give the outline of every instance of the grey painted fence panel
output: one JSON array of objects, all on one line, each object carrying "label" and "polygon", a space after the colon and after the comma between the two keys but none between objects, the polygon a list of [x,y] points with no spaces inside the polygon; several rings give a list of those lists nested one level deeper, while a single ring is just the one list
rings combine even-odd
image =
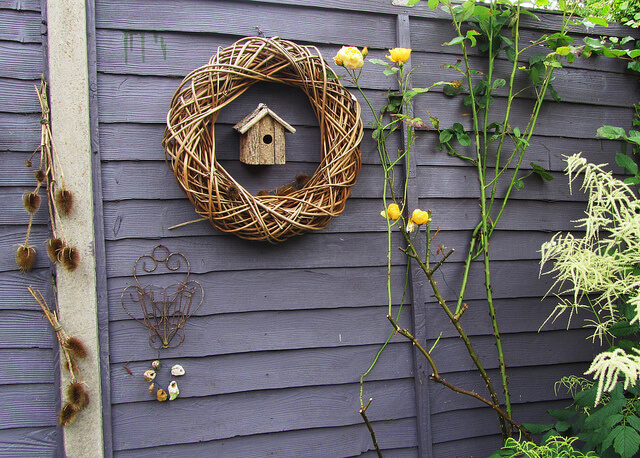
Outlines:
[{"label": "grey painted fence panel", "polygon": [[[228,437],[331,426],[352,425],[359,424],[361,420],[358,410],[358,398],[352,395],[358,384],[308,388],[294,388],[283,390],[254,391],[205,398],[183,399],[171,406],[171,415],[162,414],[167,411],[165,405],[157,402],[122,404],[113,407],[114,426],[114,450],[193,442],[220,439]],[[377,402],[372,403],[370,415],[373,422],[381,412],[388,418],[399,419],[407,418],[414,414],[412,381],[398,380],[393,382],[370,382],[365,388],[366,397],[375,397]],[[248,422],[246,412],[254,412]],[[189,420],[195,418],[199,421],[195,424]],[[144,421],[153,416],[154,422]],[[153,434],[160,429],[164,434]]]},{"label": "grey painted fence panel", "polygon": [[42,44],[42,18],[39,0],[13,1],[0,1],[0,133],[0,197],[2,204],[0,215],[0,290],[2,297],[0,304],[0,395],[2,407],[0,411],[0,457],[55,456],[60,438],[56,426],[59,398],[56,380],[58,376],[56,364],[57,353],[54,349],[54,335],[39,306],[27,290],[28,285],[41,291],[48,302],[53,305],[50,271],[44,243],[48,236],[46,202],[36,214],[29,241],[38,251],[36,266],[30,273],[20,272],[15,262],[15,251],[25,240],[29,216],[22,206],[22,193],[35,187],[34,170],[26,167],[26,160],[40,143],[40,111],[34,86],[45,71]]},{"label": "grey painted fence panel", "polygon": [[[259,456],[263,455],[319,457],[336,456],[358,456],[370,448],[370,434],[357,425],[332,428],[319,428],[297,431],[290,431],[238,437],[220,440],[153,448],[153,455],[159,457],[173,457],[177,454],[204,456],[223,456],[231,454],[241,456]],[[390,449],[416,443],[415,431],[416,425],[414,419],[399,419],[392,422],[373,422],[375,430],[384,438],[380,444],[384,452],[384,457],[393,456]],[[116,452],[117,457],[135,457],[148,455],[149,451],[144,449]],[[410,456],[416,456],[416,450]]]},{"label": "grey painted fence panel", "polygon": [[[165,163],[161,143],[169,100],[186,73],[207,61],[217,48],[258,32],[316,45],[330,64],[333,53],[343,44],[370,45],[373,57],[382,57],[386,48],[396,45],[396,14],[408,13],[415,64],[425,62],[413,78],[418,86],[449,77],[439,65],[452,59],[457,50],[440,45],[453,32],[445,15],[422,6],[401,9],[382,1],[363,3],[269,1],[153,2],[142,0],[96,1],[96,50],[100,136],[112,370],[114,449],[117,456],[167,455],[178,453],[249,455],[271,453],[286,456],[371,456],[372,445],[358,414],[358,377],[390,333],[386,320],[385,267],[386,226],[380,215],[381,178],[378,156],[367,129],[362,147],[364,166],[344,213],[321,232],[297,237],[277,246],[250,243],[217,232],[204,221],[169,231],[168,227],[197,217]],[[546,408],[566,402],[566,395],[556,401],[548,383],[555,377],[582,368],[595,349],[582,343],[587,334],[573,323],[571,331],[564,331],[562,321],[536,331],[556,302],[551,298],[538,302],[554,281],[550,277],[539,279],[538,248],[556,230],[568,230],[583,213],[585,196],[568,194],[561,155],[584,150],[587,157],[610,163],[619,144],[594,139],[595,131],[603,123],[631,125],[628,99],[640,91],[626,88],[632,80],[620,62],[597,60],[581,61],[558,72],[557,86],[566,102],[546,105],[523,170],[531,171],[531,160],[551,170],[556,180],[548,184],[529,178],[501,221],[492,247],[494,292],[505,335],[518,411],[526,421],[542,417]],[[318,160],[318,123],[304,95],[283,86],[257,85],[221,113],[216,128],[216,154],[223,165],[252,190],[289,180],[298,168],[313,171]],[[180,362],[189,367],[180,399],[165,406],[150,400],[139,374],[158,353],[147,346],[147,331],[123,312],[119,299],[123,288],[132,282],[133,261],[159,243],[188,255],[196,279],[205,286],[205,304],[187,323],[185,341],[179,348],[160,352],[166,364]],[[477,185],[467,164],[436,150],[436,133],[420,132],[417,141],[417,205],[433,211],[433,226],[442,228],[437,242],[458,249],[438,274],[453,289],[458,284],[469,231],[478,223]],[[365,399],[375,394],[370,411],[385,456],[418,456],[415,411],[410,345],[397,336],[365,385]],[[500,445],[494,414],[476,403],[429,385],[435,456],[488,453]],[[299,130],[287,139],[288,166],[259,175],[236,165],[238,141],[231,127],[260,101],[265,101]],[[474,264],[467,299],[471,308],[463,320],[493,375],[495,348],[481,301],[484,294],[482,264]],[[449,379],[482,389],[458,338],[447,329],[433,354],[446,363],[442,370]],[[442,95],[439,88],[415,99],[418,116],[427,108],[446,125],[467,117],[469,108]],[[391,81],[366,68],[363,84],[376,105],[382,104]],[[448,323],[426,291],[426,337],[433,340]],[[393,304],[400,303],[405,260],[394,248],[392,266]],[[526,123],[528,100],[516,109],[514,126]],[[162,437],[151,433],[157,416],[170,432]],[[140,278],[151,283],[173,281],[174,276],[150,275]],[[523,36],[532,37],[542,32],[527,20]],[[405,306],[400,323],[411,328],[410,305]],[[544,13],[541,24],[552,27],[559,17]],[[495,99],[496,117],[504,107],[504,98]],[[581,93],[576,86],[586,79],[592,85]],[[531,388],[527,375],[532,374],[541,382]],[[598,91],[604,86],[613,95],[603,98]],[[392,247],[401,246],[399,234],[394,234]],[[402,149],[398,136],[392,149]],[[450,433],[452,423],[464,425]],[[364,124],[372,119],[365,109]],[[446,287],[447,300],[454,294]]]}]

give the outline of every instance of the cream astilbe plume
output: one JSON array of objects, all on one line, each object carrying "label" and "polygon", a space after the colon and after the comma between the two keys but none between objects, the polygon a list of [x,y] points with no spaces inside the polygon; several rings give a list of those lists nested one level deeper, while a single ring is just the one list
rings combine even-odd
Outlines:
[{"label": "cream astilbe plume", "polygon": [[565,295],[549,318],[555,319],[568,309],[571,316],[581,308],[589,308],[596,316],[592,323],[595,328],[592,338],[599,338],[601,342],[608,329],[620,319],[616,305],[621,300],[625,300],[635,308],[631,323],[640,320],[640,276],[637,271],[640,264],[640,203],[630,187],[602,168],[607,164],[598,165],[590,164],[579,154],[566,158],[570,187],[581,174],[584,180],[581,189],[589,195],[585,217],[577,221],[577,227],[585,230],[585,237],[577,238],[570,234],[557,234],[548,242],[542,245],[541,269],[549,261],[554,265],[547,273],[553,273],[556,279],[552,288],[559,286],[558,297]]},{"label": "cream astilbe plume", "polygon": [[611,392],[615,387],[621,373],[625,376],[624,389],[628,389],[629,385],[635,386],[640,372],[640,351],[634,348],[632,349],[633,353],[627,354],[622,348],[616,348],[615,350],[602,352],[595,357],[590,367],[585,373],[585,375],[593,374],[594,380],[598,381],[598,390],[595,405],[598,404],[602,396],[603,392]]}]

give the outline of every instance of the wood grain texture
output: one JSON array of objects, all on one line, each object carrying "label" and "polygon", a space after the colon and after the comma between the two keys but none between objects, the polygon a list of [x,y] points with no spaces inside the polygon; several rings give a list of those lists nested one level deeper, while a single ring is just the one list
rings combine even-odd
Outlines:
[{"label": "wood grain texture", "polygon": [[43,316],[42,312],[5,310],[0,310],[0,348],[4,349],[13,348],[38,348],[51,349],[54,344],[54,334],[49,323]]},{"label": "wood grain texture", "polygon": [[46,427],[40,428],[27,427],[8,430],[0,430],[0,456],[8,458],[19,456],[55,457],[56,447],[58,435],[55,427]]},{"label": "wood grain texture", "polygon": [[[364,307],[351,309],[303,310],[230,314],[189,318],[185,326],[185,340],[179,347],[162,351],[164,358],[182,358],[239,353],[295,349],[326,348],[383,344],[391,332],[386,317],[387,307]],[[158,353],[148,345],[148,330],[141,324],[132,320],[114,322],[110,323],[111,364],[138,361],[150,361],[156,358]],[[401,317],[403,322],[409,323],[408,307],[404,307]],[[395,337],[393,342],[402,341],[400,337]],[[365,327],[360,323],[369,323]]]},{"label": "wood grain texture", "polygon": [[1,111],[11,113],[36,113],[40,114],[40,107],[34,85],[39,85],[39,80],[28,80],[0,78],[0,103]]},{"label": "wood grain texture", "polygon": [[[55,392],[55,388],[53,384],[40,383],[42,384],[32,384],[0,385],[0,395],[3,400],[3,408],[0,412],[0,430],[9,430],[13,428],[23,428],[54,427],[56,423],[57,409],[57,402]],[[21,436],[16,430],[16,436]]]},{"label": "wood grain texture", "polygon": [[2,367],[2,375],[0,378],[0,384],[13,384],[54,383],[55,372],[53,351],[49,349],[33,348],[25,348],[23,349],[0,349],[0,367]]},{"label": "wood grain texture", "polygon": [[[279,432],[192,443],[170,446],[165,446],[116,452],[114,456],[121,457],[147,456],[151,453],[158,457],[174,457],[176,453],[200,456],[223,456],[231,454],[241,456],[261,456],[265,455],[309,457],[314,456],[322,457],[331,456],[367,456],[365,452],[373,447],[369,433],[362,424],[330,428],[316,428],[304,430]],[[379,445],[384,451],[384,456],[395,457],[393,447],[401,447],[416,443],[414,419],[407,418],[391,421],[372,422],[375,430],[383,438]],[[413,454],[404,456],[416,457],[414,448]]]},{"label": "wood grain texture", "polygon": [[42,61],[41,43],[24,43],[9,41],[0,41],[0,61],[3,65],[0,68],[0,77],[17,79],[30,80],[38,79],[43,72],[44,68]]},{"label": "wood grain texture", "polygon": [[40,307],[27,290],[28,285],[41,291],[45,297],[50,297],[52,285],[51,278],[51,273],[48,267],[33,270],[28,274],[23,273],[16,270],[4,272],[0,272],[0,291],[2,291],[3,299],[0,303],[0,310],[20,310],[41,311]]},{"label": "wood grain texture", "polygon": [[21,11],[9,9],[0,9],[0,21],[3,25],[0,35],[0,40],[14,41],[22,43],[41,43],[40,23],[41,15],[39,11]]},{"label": "wood grain texture", "polygon": [[0,112],[0,130],[3,134],[0,138],[0,150],[5,151],[22,151],[32,153],[40,144],[40,135],[41,127],[39,123],[40,116],[33,114],[22,114],[4,113]]},{"label": "wood grain texture", "polygon": [[[315,428],[359,425],[366,430],[358,413],[358,384],[348,384],[279,390],[254,391],[202,398],[184,399],[169,405],[172,413],[166,416],[167,406],[154,400],[149,402],[122,404],[113,407],[114,427],[114,451],[125,449],[214,440],[231,437]],[[414,415],[413,394],[413,383],[409,380],[399,380],[391,382],[371,382],[365,386],[365,396],[375,398],[368,413],[373,422],[381,418],[394,420],[409,418]]]},{"label": "wood grain texture", "polygon": [[[366,345],[334,348],[313,348],[220,355],[195,358],[163,359],[157,380],[168,380],[170,368],[175,364],[182,364],[187,374],[177,380],[181,391],[180,398],[193,398],[251,391],[257,389],[266,390],[356,383],[371,363],[380,345]],[[148,385],[141,375],[150,368],[150,360],[113,364],[111,369],[112,397],[113,404],[136,402],[146,402],[154,398],[147,393]],[[379,363],[366,378],[366,382],[411,378],[412,365],[411,342],[399,341],[388,346],[382,354]]]}]

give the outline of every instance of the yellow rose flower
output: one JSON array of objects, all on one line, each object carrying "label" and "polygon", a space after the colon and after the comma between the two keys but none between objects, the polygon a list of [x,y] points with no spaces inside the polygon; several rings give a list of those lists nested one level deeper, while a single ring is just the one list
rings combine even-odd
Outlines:
[{"label": "yellow rose flower", "polygon": [[351,47],[343,46],[334,57],[334,61],[337,65],[346,67],[348,69],[354,70],[359,69],[363,66],[364,62],[364,57],[362,52],[355,47]]},{"label": "yellow rose flower", "polygon": [[430,215],[428,211],[424,211],[419,209],[417,209],[412,213],[411,220],[414,224],[419,225],[425,224],[430,221]]},{"label": "yellow rose flower", "polygon": [[397,47],[389,50],[390,55],[385,56],[393,62],[400,63],[407,61],[410,57],[412,49],[407,48]]},{"label": "yellow rose flower", "polygon": [[388,218],[395,220],[396,220],[400,217],[401,213],[399,206],[394,203],[389,205],[386,211],[382,211],[381,214],[383,217]]}]

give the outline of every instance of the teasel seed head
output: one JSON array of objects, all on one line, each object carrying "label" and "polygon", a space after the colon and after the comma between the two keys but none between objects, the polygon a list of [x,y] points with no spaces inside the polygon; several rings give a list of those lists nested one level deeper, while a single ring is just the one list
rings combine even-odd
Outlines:
[{"label": "teasel seed head", "polygon": [[67,188],[57,189],[55,196],[55,202],[59,212],[65,215],[69,215],[72,209],[73,205],[73,195]]},{"label": "teasel seed head", "polygon": [[79,411],[78,409],[69,403],[66,403],[59,412],[58,419],[59,424],[64,427],[71,425],[75,421]]},{"label": "teasel seed head", "polygon": [[70,384],[67,388],[67,402],[77,409],[80,410],[87,407],[89,404],[89,394],[86,389],[83,383],[79,382],[75,382]]},{"label": "teasel seed head", "polygon": [[64,348],[65,348],[71,357],[75,358],[82,359],[88,356],[88,351],[85,345],[79,338],[75,337],[71,337],[66,340],[64,344]]},{"label": "teasel seed head", "polygon": [[239,190],[237,186],[233,184],[232,184],[228,186],[226,190],[228,199],[234,201],[234,200],[238,200],[240,198],[240,194]]},{"label": "teasel seed head", "polygon": [[44,170],[40,169],[34,172],[35,179],[40,183],[42,183],[46,178],[46,174]]},{"label": "teasel seed head", "polygon": [[16,262],[21,271],[26,272],[31,271],[35,264],[36,260],[36,251],[34,246],[28,245],[20,245],[17,250],[15,256]]},{"label": "teasel seed head", "polygon": [[32,214],[36,212],[40,205],[41,199],[40,195],[36,192],[28,192],[23,195],[23,205],[26,211]]},{"label": "teasel seed head", "polygon": [[65,269],[71,272],[75,271],[78,267],[80,263],[80,258],[79,251],[74,247],[70,247],[66,246],[61,250],[59,258],[61,262]]},{"label": "teasel seed head", "polygon": [[304,173],[300,173],[295,177],[296,185],[297,189],[301,189],[308,183],[310,179],[309,175],[308,175]]},{"label": "teasel seed head", "polygon": [[56,263],[60,262],[61,252],[65,245],[62,239],[58,238],[52,238],[47,241],[47,249],[48,255],[52,262]]}]

